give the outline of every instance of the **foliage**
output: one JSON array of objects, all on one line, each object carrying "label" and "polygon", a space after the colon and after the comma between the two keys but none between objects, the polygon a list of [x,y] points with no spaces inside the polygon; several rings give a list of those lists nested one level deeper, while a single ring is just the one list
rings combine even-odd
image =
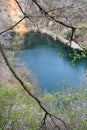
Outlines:
[{"label": "foliage", "polygon": [[20,90],[20,85],[18,84],[14,84],[12,85],[8,84],[0,88],[0,129],[12,130],[19,129],[25,129],[27,130],[28,128],[32,130],[34,130],[38,125],[42,116],[41,110],[39,106],[34,102],[34,100],[29,97],[28,96],[24,91],[25,90]]},{"label": "foliage", "polygon": [[[43,113],[40,108],[35,101],[24,92],[24,90],[21,90],[19,84],[7,84],[0,87],[0,129],[13,130],[17,129],[32,130],[36,130],[37,128],[40,124],[40,122],[43,116]],[[87,88],[85,87],[83,88],[78,88],[78,90],[74,88],[72,92],[72,90],[68,90],[64,92],[45,93],[41,95],[38,96],[41,101],[46,108],[47,109],[52,113],[56,115],[58,115],[64,120],[70,124],[74,130],[86,130],[87,128],[87,121],[86,117],[87,113]],[[30,90],[30,85],[29,88]]]},{"label": "foliage", "polygon": [[[8,86],[12,87],[9,85],[7,85],[5,91],[2,87],[0,93],[1,93],[0,102],[1,108],[0,106],[1,112],[0,118],[1,122],[1,129],[5,128],[6,129],[20,129],[19,126],[21,127],[25,127],[26,130],[26,128],[33,129],[31,128],[35,129],[37,125],[38,127],[39,118],[41,115],[40,111],[41,111],[36,104],[31,98],[28,98],[26,94],[21,90],[19,88],[18,92],[17,89],[15,91],[14,86],[16,89],[16,87],[18,88],[19,85],[15,86],[14,84],[13,87],[12,92],[10,89],[6,89],[8,88]],[[46,99],[50,99],[48,100],[49,102],[50,100],[49,104],[56,102],[55,107],[56,109],[56,106],[57,102],[56,99],[58,100],[59,106],[57,109],[59,110],[55,111],[56,114],[61,111],[61,115],[67,114],[66,113],[66,112],[70,113],[69,116],[69,121],[71,124],[72,125],[72,114],[74,118],[77,117],[78,112],[73,110],[73,114],[72,111],[72,109],[67,109],[67,105],[69,108],[73,108],[68,106],[72,106],[72,100],[70,100],[74,97],[70,95],[72,95],[71,93],[68,98],[67,98],[66,94],[60,94],[58,92],[58,96],[57,94],[49,95],[44,95],[45,97],[40,99],[44,99],[42,101]],[[51,19],[58,23],[60,23],[65,26],[73,29],[77,29],[72,26],[71,26],[59,21],[53,17],[53,16],[48,15],[48,12],[47,12],[37,3],[36,2],[38,1],[33,0],[34,4],[35,5],[40,9],[41,13],[45,14],[46,18],[47,16]],[[3,33],[12,29],[21,21],[26,18],[28,18],[29,19],[30,17],[25,13],[24,12],[19,4],[18,4],[20,9],[24,16],[24,18],[22,19],[12,27],[2,32]],[[76,101],[73,105],[78,104],[78,100],[79,102],[83,101],[83,103],[85,99],[81,99],[85,96],[80,96],[82,98],[77,100]],[[18,47],[14,42],[14,49],[17,49]],[[82,57],[85,57],[85,55],[86,54],[82,53]],[[81,121],[85,123],[87,121],[79,120]],[[50,101],[51,98],[55,100]],[[27,114],[27,113],[31,115],[29,117]],[[74,61],[76,58],[77,57],[74,57]],[[11,67],[7,64],[10,69]],[[75,122],[73,122],[73,123],[75,126]],[[79,127],[79,128],[84,129],[84,128]],[[4,56],[4,53],[1,54]],[[36,110],[37,112],[37,117],[36,114]],[[52,109],[51,107],[51,111],[53,111]],[[32,21],[31,19],[29,20],[31,21]],[[45,101],[44,103],[46,104]],[[49,109],[51,106],[50,104],[50,106]],[[83,29],[82,31],[84,31]],[[17,77],[16,75],[15,77]],[[62,95],[62,97],[60,96]],[[59,95],[59,99],[58,97]],[[32,111],[30,111],[31,109]],[[33,111],[33,113],[31,112]],[[35,114],[34,112],[35,110]],[[77,120],[75,121],[77,122]],[[78,123],[76,124],[77,125]]]},{"label": "foliage", "polygon": [[77,62],[81,62],[86,60],[87,55],[87,51],[81,51],[74,49],[72,49],[64,45],[63,44],[62,49],[60,46],[60,50],[57,50],[61,52],[58,54],[61,58],[62,57],[66,58],[69,62],[70,63],[74,66],[75,65],[79,63]]},{"label": "foliage", "polygon": [[78,38],[78,37],[82,37],[83,34],[84,36],[87,32],[87,24],[80,24],[80,26],[79,24],[75,33],[75,37]]},{"label": "foliage", "polygon": [[87,29],[87,24],[83,24],[85,23],[78,25],[78,28],[81,29]]},{"label": "foliage", "polygon": [[[42,99],[45,103],[45,101],[49,101],[49,104],[50,104],[49,98],[52,101],[50,106],[51,111],[56,115],[58,115],[65,120],[71,125],[74,130],[86,130],[87,128],[87,120],[86,116],[87,112],[87,91],[86,93],[87,87],[83,87],[85,88],[78,88],[78,90],[74,90],[76,89],[74,87],[73,91],[71,90],[66,91],[68,92],[56,92],[52,94],[46,94]],[[55,106],[55,108],[51,106],[55,105],[53,106]],[[53,103],[55,104],[51,104]]]}]

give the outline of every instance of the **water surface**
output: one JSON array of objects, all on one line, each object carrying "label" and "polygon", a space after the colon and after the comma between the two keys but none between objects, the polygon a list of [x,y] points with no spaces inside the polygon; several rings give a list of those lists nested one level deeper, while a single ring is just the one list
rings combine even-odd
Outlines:
[{"label": "water surface", "polygon": [[84,59],[80,59],[75,62],[73,62],[73,58],[69,57],[69,53],[71,55],[73,52],[68,48],[62,45],[59,41],[55,41],[51,38],[45,35],[41,35],[37,33],[37,34],[25,35],[24,46],[23,50],[17,51],[16,52],[15,56],[19,57],[21,60],[21,62],[25,63],[28,69],[32,71],[36,76],[38,81],[39,81],[39,87],[41,90],[45,90],[49,92],[56,91],[62,91],[67,88],[75,87],[83,85],[85,83],[84,81],[86,73],[86,69],[87,65],[86,58]]}]

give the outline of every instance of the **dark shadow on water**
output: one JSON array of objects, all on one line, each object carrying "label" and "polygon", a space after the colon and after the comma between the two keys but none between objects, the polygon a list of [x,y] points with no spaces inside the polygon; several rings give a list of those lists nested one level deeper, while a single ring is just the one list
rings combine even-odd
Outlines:
[{"label": "dark shadow on water", "polygon": [[46,34],[42,34],[38,32],[34,33],[36,32],[32,32],[30,33],[26,33],[24,37],[24,48],[21,48],[25,50],[28,49],[32,49],[40,47],[38,46],[43,46],[45,45],[52,48],[56,49],[56,50],[60,57],[64,57],[64,60],[65,58],[68,62],[69,60],[69,63],[73,63],[74,66],[74,63],[76,67],[76,65],[78,66],[80,64],[86,64],[87,66],[87,57],[82,56],[83,52],[82,51],[73,49],[65,45],[59,41],[57,39],[56,41],[50,36]]},{"label": "dark shadow on water", "polygon": [[87,57],[81,51],[75,50],[72,49],[63,44],[59,41],[58,40],[56,41],[51,37],[49,35],[38,33],[30,32],[32,33],[27,33],[24,35],[23,44],[24,44],[22,49],[20,50],[22,51],[16,51],[15,57],[16,56],[18,56],[27,66],[30,69],[37,75],[37,78],[40,82],[40,86],[41,90],[45,90],[50,92],[58,90],[60,91],[64,91],[62,90],[74,86],[84,85],[86,83],[82,83],[85,76],[86,71],[87,67]]}]

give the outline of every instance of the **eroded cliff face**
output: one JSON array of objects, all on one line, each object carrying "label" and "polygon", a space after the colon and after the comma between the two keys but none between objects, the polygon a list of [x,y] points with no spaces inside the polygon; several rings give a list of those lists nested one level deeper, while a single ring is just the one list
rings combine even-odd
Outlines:
[{"label": "eroded cliff face", "polygon": [[[20,10],[20,9],[15,1],[16,0],[1,0],[0,3],[0,11],[1,9],[0,16],[1,19],[0,22],[2,30],[10,27],[19,21],[23,16]],[[27,32],[27,29],[25,25],[25,20],[22,21],[22,22],[17,25],[14,29],[15,32],[19,33],[23,33]]]},{"label": "eroded cliff face", "polygon": [[[63,22],[80,28],[80,30],[77,30],[76,35],[80,42],[85,44],[86,46],[87,44],[87,0],[53,0],[38,0],[39,4],[47,10],[52,10],[56,8],[58,8],[57,9],[51,12],[50,15],[56,15],[55,18]],[[61,25],[49,20],[45,17],[37,17],[42,15],[38,8],[34,5],[30,8],[31,2],[31,0],[18,0],[22,6],[24,11],[28,14],[35,17],[31,17],[31,18],[33,22],[32,22],[25,20],[24,20],[13,29],[13,31],[22,35],[23,37],[23,34],[30,30],[32,30],[32,25],[34,28],[35,23],[37,23],[38,27],[43,28],[45,29],[45,33],[51,31],[53,32],[51,33],[62,35],[66,38],[69,38],[70,34],[70,30]],[[23,16],[18,6],[15,1],[16,0],[0,0],[0,32],[12,26],[20,20]],[[1,57],[0,59],[0,67],[1,65],[0,72],[0,79],[2,75],[2,77],[3,81],[7,79],[4,78],[8,77],[8,79],[9,81],[11,77],[9,71],[4,66],[5,69],[2,69],[3,63]],[[10,36],[8,32],[6,35],[0,35],[0,41],[7,46],[9,46],[11,36]],[[6,70],[6,71],[5,75],[2,74],[4,74],[4,70]],[[7,75],[10,75],[8,76],[4,76]],[[33,23],[34,21],[34,25]],[[30,3],[27,3],[28,2]]]},{"label": "eroded cliff face", "polygon": [[[38,2],[46,11],[49,11],[49,13],[50,14],[48,15],[55,16],[55,20],[56,19],[70,25],[74,26],[78,28],[75,33],[75,37],[77,38],[79,42],[87,46],[87,12],[87,1],[85,0],[81,1],[83,0],[53,0],[38,0]],[[18,0],[18,1],[26,14],[30,16],[30,19],[27,20],[25,19],[12,30],[18,34],[21,34],[23,37],[23,34],[29,31],[37,29],[38,31],[38,28],[42,29],[42,27],[45,31],[50,31],[56,35],[56,36],[59,35],[63,36],[65,39],[69,40],[71,35],[71,31],[70,28],[66,28],[66,27],[59,24],[54,21],[47,19],[48,18],[43,16],[41,12],[35,5],[36,4],[32,4],[32,0]],[[0,3],[0,30],[2,31],[12,26],[20,20],[23,16],[23,15],[20,9],[15,0],[1,0]],[[2,38],[2,42],[4,43],[8,41],[6,41],[4,42]],[[53,10],[51,11],[48,10]]]}]

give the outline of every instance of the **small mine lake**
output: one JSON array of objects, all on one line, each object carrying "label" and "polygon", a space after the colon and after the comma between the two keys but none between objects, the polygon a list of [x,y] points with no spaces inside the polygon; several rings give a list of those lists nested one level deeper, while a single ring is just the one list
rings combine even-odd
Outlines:
[{"label": "small mine lake", "polygon": [[38,83],[39,88],[43,91],[53,92],[54,91],[62,91],[65,89],[73,87],[77,87],[80,86],[85,85],[86,74],[87,70],[87,64],[86,57],[82,58],[83,53],[78,51],[78,52],[71,49],[65,46],[61,43],[59,41],[55,41],[50,37],[49,36],[37,33],[29,33],[31,34],[26,34],[24,40],[24,45],[23,49],[16,51],[15,56],[20,58],[21,62],[25,64],[30,71],[35,75],[37,80],[38,80],[39,84]]}]

